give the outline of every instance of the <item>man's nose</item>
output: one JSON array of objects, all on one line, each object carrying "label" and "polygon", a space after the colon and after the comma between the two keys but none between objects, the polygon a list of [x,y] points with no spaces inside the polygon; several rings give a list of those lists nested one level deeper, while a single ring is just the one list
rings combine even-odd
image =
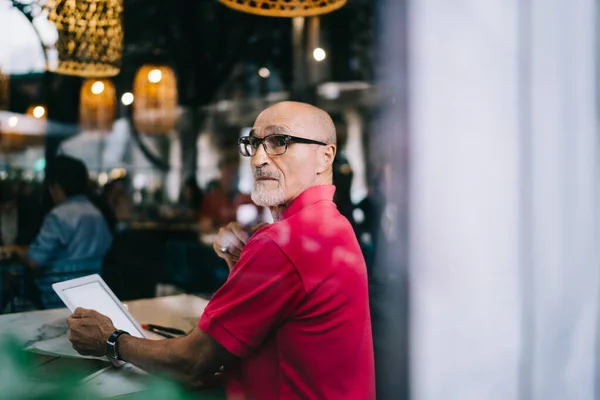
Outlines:
[{"label": "man's nose", "polygon": [[258,146],[258,147],[255,154],[251,157],[251,161],[254,167],[259,167],[263,166],[269,163],[269,156],[266,152],[263,145],[262,144]]}]

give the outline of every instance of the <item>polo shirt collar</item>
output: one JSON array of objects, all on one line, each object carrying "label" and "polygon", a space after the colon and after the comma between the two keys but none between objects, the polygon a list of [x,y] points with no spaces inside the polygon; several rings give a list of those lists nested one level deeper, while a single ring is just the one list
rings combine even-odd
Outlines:
[{"label": "polo shirt collar", "polygon": [[333,197],[336,189],[334,185],[317,185],[319,186],[314,186],[307,189],[303,192],[295,199],[291,203],[282,214],[280,219],[282,220],[287,218],[306,207],[307,207],[320,201],[333,201]]}]

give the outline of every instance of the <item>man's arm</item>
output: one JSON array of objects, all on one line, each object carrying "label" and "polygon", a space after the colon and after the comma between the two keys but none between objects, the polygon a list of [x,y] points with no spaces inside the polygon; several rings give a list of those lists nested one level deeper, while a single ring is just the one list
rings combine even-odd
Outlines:
[{"label": "man's arm", "polygon": [[[210,382],[221,366],[235,360],[234,356],[226,350],[216,341],[196,327],[187,337],[156,341],[137,338],[127,335],[121,335],[118,340],[119,353],[123,359],[149,372],[157,372],[168,375],[186,385],[192,388],[199,388]],[[106,341],[116,329],[109,318],[95,311],[78,308],[68,320],[70,330],[69,339],[73,344],[73,348],[81,354],[85,355],[104,356],[106,352]]]},{"label": "man's arm", "polygon": [[27,250],[26,258],[29,265],[33,267],[44,264],[52,260],[55,255],[57,250],[64,241],[63,238],[63,233],[61,229],[61,223],[57,215],[50,213],[45,219],[43,225],[34,241]]},{"label": "man's arm", "polygon": [[138,338],[123,334],[118,340],[119,351],[123,359],[149,372],[168,374],[180,382],[192,388],[199,388],[211,383],[214,378],[214,374],[219,371],[220,367],[236,358],[226,350],[215,340],[198,328],[195,328],[188,336],[174,339],[156,341]]},{"label": "man's arm", "polygon": [[28,248],[27,246],[15,245],[6,245],[1,248],[0,257],[0,259],[7,258],[8,258],[13,255],[22,259],[24,259],[27,255]]}]

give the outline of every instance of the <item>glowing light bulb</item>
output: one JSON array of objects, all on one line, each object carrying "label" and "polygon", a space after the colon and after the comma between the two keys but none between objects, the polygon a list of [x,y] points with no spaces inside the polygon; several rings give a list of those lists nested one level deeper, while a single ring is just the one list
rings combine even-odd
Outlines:
[{"label": "glowing light bulb", "polygon": [[34,117],[38,119],[43,118],[46,113],[46,111],[44,107],[42,106],[35,106],[32,113]]},{"label": "glowing light bulb", "polygon": [[148,81],[152,83],[157,83],[161,81],[162,77],[162,72],[158,69],[152,69],[148,74]]},{"label": "glowing light bulb", "polygon": [[266,79],[267,78],[270,76],[270,71],[268,68],[264,67],[261,67],[258,72],[259,76]]},{"label": "glowing light bulb", "polygon": [[121,100],[122,104],[127,106],[132,104],[134,100],[134,96],[132,93],[128,92],[127,92],[122,95]]},{"label": "glowing light bulb", "polygon": [[321,48],[315,48],[313,52],[313,56],[316,61],[319,62],[323,61],[326,57],[327,56],[325,50]]},{"label": "glowing light bulb", "polygon": [[96,95],[100,94],[104,91],[105,87],[103,82],[99,81],[97,81],[92,85],[91,89],[92,93]]}]

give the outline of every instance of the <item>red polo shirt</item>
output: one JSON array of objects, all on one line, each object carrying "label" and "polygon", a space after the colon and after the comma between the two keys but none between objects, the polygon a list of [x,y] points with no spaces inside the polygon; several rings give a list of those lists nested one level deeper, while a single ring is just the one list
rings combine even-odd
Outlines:
[{"label": "red polo shirt", "polygon": [[374,365],[366,267],[360,248],[351,225],[338,211],[333,201],[335,186],[316,186],[307,190],[291,203],[280,220],[257,231],[248,242],[227,281],[210,301],[199,322],[199,327],[241,360],[225,368],[228,399],[285,399],[370,400],[375,398]]}]

